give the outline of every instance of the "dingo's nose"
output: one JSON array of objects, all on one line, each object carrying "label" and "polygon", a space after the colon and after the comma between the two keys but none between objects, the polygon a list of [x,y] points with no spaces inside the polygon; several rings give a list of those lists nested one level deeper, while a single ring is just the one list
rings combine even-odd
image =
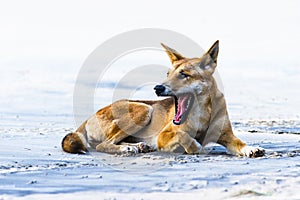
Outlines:
[{"label": "dingo's nose", "polygon": [[165,90],[166,89],[165,86],[161,85],[156,85],[154,88],[155,92],[158,96],[162,94],[160,93],[163,93]]}]

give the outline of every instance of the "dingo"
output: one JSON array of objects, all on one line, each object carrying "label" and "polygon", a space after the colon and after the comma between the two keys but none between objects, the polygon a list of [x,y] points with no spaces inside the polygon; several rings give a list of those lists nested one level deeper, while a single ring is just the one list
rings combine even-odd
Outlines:
[{"label": "dingo", "polygon": [[169,98],[156,101],[144,101],[122,100],[113,103],[101,109],[81,125],[74,133],[70,133],[65,136],[62,142],[62,147],[64,151],[71,153],[85,153],[88,148],[95,148],[98,152],[115,153],[119,154],[126,153],[150,152],[154,150],[172,152],[177,150],[182,147],[186,153],[191,154],[199,153],[202,147],[211,142],[215,142],[224,146],[233,154],[251,157],[257,157],[265,155],[263,149],[248,146],[233,134],[223,94],[218,89],[213,74],[217,65],[217,60],[219,48],[219,43],[217,40],[208,51],[198,58],[186,58],[173,49],[162,44],[168,55],[173,66],[169,71],[166,80],[160,85],[156,85],[154,89],[158,96],[169,96]]}]

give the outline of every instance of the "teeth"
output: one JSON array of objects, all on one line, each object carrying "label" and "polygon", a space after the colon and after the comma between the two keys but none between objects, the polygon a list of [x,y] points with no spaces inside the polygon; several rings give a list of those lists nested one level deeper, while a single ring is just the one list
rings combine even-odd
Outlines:
[{"label": "teeth", "polygon": [[189,113],[190,110],[194,99],[192,98],[194,97],[190,95],[192,94],[186,94],[185,96],[181,96],[177,98],[175,98],[176,108],[176,112],[174,118],[174,124],[181,123],[181,120],[185,119]]},{"label": "teeth", "polygon": [[186,105],[185,109],[187,110],[189,108],[191,100],[191,98],[189,98]]}]

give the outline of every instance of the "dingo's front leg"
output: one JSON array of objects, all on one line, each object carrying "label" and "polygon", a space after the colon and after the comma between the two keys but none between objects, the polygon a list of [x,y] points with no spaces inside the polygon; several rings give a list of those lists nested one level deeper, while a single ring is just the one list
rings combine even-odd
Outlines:
[{"label": "dingo's front leg", "polygon": [[201,145],[193,138],[187,133],[179,130],[180,131],[174,132],[176,131],[172,131],[172,128],[166,128],[164,131],[159,134],[157,144],[158,150],[163,151],[173,152],[175,150],[180,146],[184,147],[185,152],[189,154],[195,154],[200,153],[201,147]]},{"label": "dingo's front leg", "polygon": [[256,147],[249,146],[243,142],[238,138],[235,136],[234,136],[232,132],[228,132],[230,133],[223,133],[220,137],[218,141],[218,143],[226,147],[230,153],[231,152],[233,154],[242,156],[251,157],[251,158],[264,156],[266,150]]}]

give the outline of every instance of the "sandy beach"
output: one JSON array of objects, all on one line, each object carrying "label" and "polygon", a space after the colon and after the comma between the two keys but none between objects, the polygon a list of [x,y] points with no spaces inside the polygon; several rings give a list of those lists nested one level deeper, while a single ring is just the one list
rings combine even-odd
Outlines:
[{"label": "sandy beach", "polygon": [[[283,125],[286,129],[279,128],[274,130],[274,126],[268,126],[266,122],[234,123],[236,134],[251,145],[262,147],[266,150],[266,156],[254,159],[232,156],[226,152],[225,148],[217,145],[211,145],[205,148],[206,151],[199,155],[168,154],[156,152],[131,156],[112,155],[95,152],[91,152],[86,155],[69,154],[62,151],[60,145],[61,138],[73,128],[65,128],[65,124],[52,121],[47,122],[48,117],[40,117],[41,122],[35,121],[36,117],[20,116],[16,120],[15,127],[9,125],[1,128],[1,154],[0,177],[1,181],[0,188],[1,199],[80,199],[84,198],[95,199],[152,199],[156,198],[165,199],[197,198],[216,199],[299,199],[300,168],[300,142],[299,129],[299,122],[290,121]],[[57,116],[52,119],[62,119],[59,121],[67,121],[71,118],[67,116]],[[290,132],[292,127],[294,132]]]}]

